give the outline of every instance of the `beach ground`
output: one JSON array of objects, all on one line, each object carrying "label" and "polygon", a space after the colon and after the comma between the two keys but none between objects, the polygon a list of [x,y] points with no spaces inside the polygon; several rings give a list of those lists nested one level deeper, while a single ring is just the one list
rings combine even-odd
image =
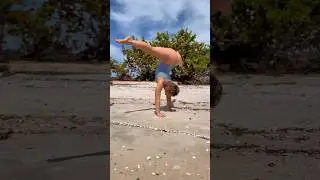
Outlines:
[{"label": "beach ground", "polygon": [[[175,99],[176,112],[165,112],[166,118],[156,119],[153,113],[154,82],[114,82],[110,89],[106,88],[109,84],[104,68],[100,65],[81,66],[61,64],[21,64],[12,68],[16,73],[0,78],[0,177],[5,180],[26,179],[34,180],[53,179],[84,179],[108,179],[109,175],[114,179],[169,179],[209,179],[209,161],[211,153],[213,174],[211,178],[218,180],[249,179],[299,180],[303,179],[316,180],[320,174],[319,158],[320,154],[320,114],[318,110],[320,103],[320,77],[315,75],[306,76],[290,75],[279,77],[240,75],[219,76],[224,87],[224,95],[218,107],[211,111],[211,151],[208,153],[210,130],[209,86],[181,86],[181,92]],[[110,136],[106,128],[109,124],[104,123],[111,117],[110,128]],[[106,100],[110,92],[110,107]],[[109,156],[111,168],[107,167]],[[108,151],[109,142],[111,152]]]},{"label": "beach ground", "polygon": [[320,115],[318,108],[320,105],[320,76],[316,75],[303,76],[295,75],[286,75],[281,77],[239,75],[235,76],[224,76],[219,78],[224,86],[224,95],[218,107],[211,114],[212,122],[213,127],[211,131],[213,139],[212,148],[212,161],[213,179],[221,179],[225,180],[242,179],[261,180],[265,179],[280,180],[300,180],[304,179],[313,180],[317,180],[320,175],[320,168],[319,164],[320,160]]},{"label": "beach ground", "polygon": [[[135,179],[144,180],[153,179],[184,180],[209,179],[210,169],[210,153],[209,149],[210,137],[210,119],[209,86],[180,86],[180,93],[174,100],[175,112],[167,112],[164,110],[166,117],[159,119],[154,116],[154,93],[155,83],[151,82],[114,82],[110,89],[111,107],[111,129],[110,142],[111,152],[110,156],[111,160],[111,179]],[[163,94],[161,104],[165,107],[165,96]]]},{"label": "beach ground", "polygon": [[100,180],[106,180],[109,176],[108,157],[109,153],[108,140],[109,136],[107,131],[105,122],[108,116],[106,99],[108,92],[107,86],[108,82],[102,65],[84,65],[49,63],[35,63],[19,62],[11,65],[11,75],[0,78],[0,179],[7,180],[19,180],[23,179],[28,180],[68,180],[72,179],[83,180],[91,179]]}]

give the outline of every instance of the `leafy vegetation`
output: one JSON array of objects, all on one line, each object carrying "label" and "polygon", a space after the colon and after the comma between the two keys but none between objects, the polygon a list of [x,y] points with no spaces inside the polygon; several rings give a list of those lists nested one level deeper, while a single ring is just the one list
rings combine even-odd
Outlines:
[{"label": "leafy vegetation", "polygon": [[[196,40],[196,36],[193,32],[186,29],[182,29],[172,35],[167,32],[158,32],[155,38],[149,42],[151,46],[158,47],[165,47],[172,48],[180,52],[184,62],[183,67],[178,67],[173,69],[172,76],[173,79],[182,82],[186,83],[190,83],[195,79],[194,77],[202,73],[205,73],[209,71],[208,69],[210,58],[210,50],[209,46]],[[124,62],[121,69],[123,71],[118,74],[122,74],[126,71],[127,74],[133,74],[137,80],[154,80],[154,73],[159,62],[159,60],[152,56],[138,49],[123,46],[123,53],[125,56]],[[143,38],[141,40],[145,41]],[[208,78],[207,79],[207,80],[209,84]],[[208,73],[207,77],[209,77]]]},{"label": "leafy vegetation", "polygon": [[265,72],[272,71],[284,73],[289,72],[307,72],[320,70],[320,48],[319,44],[320,36],[320,0],[233,0],[232,13],[226,15],[220,12],[216,12],[212,18],[212,37],[214,37],[214,51],[217,65],[226,64],[230,64],[230,71],[245,72]]},{"label": "leafy vegetation", "polygon": [[[175,68],[172,75],[173,79],[185,83],[209,82],[209,73],[210,57],[220,69],[224,69],[222,65],[226,64],[230,67],[223,70],[247,73],[256,73],[275,72],[279,73],[298,72],[320,72],[320,0],[233,0],[231,13],[226,14],[216,11],[212,16],[212,40],[214,45],[210,48],[213,52],[211,56],[208,45],[196,41],[196,35],[187,29],[182,29],[172,35],[167,32],[159,32],[153,40],[149,42],[153,46],[159,46],[170,47],[180,52],[183,58],[184,64],[182,68]],[[107,19],[109,15],[108,4],[103,4],[97,0],[66,0],[62,1],[52,0],[45,1],[40,7],[28,8],[23,0],[0,0],[0,52],[4,52],[3,45],[7,34],[18,37],[23,41],[18,53],[22,54],[21,59],[65,61],[106,61],[111,60],[108,53],[109,43],[109,25]],[[156,67],[158,60],[139,50],[123,47],[123,53],[126,57],[122,64],[112,60],[111,64],[118,79],[127,79],[134,78],[138,80],[153,80]],[[83,42],[78,38],[72,38],[72,34],[83,33],[89,38]]]},{"label": "leafy vegetation", "polygon": [[[22,47],[18,50],[24,54],[23,58],[28,58],[34,60],[51,60],[59,61],[82,60],[93,60],[106,61],[109,59],[108,50],[108,31],[109,25],[106,19],[108,16],[107,5],[102,4],[101,1],[95,0],[68,0],[62,1],[50,0],[46,1],[38,8],[33,7],[29,8],[23,1],[15,0],[4,0],[0,2],[0,51],[3,50],[4,35],[7,33],[12,36],[21,38],[22,42]],[[82,41],[78,38],[71,38],[75,33],[81,33],[87,36],[89,40]],[[53,55],[60,55],[59,57]],[[76,53],[73,51],[79,51]]]}]

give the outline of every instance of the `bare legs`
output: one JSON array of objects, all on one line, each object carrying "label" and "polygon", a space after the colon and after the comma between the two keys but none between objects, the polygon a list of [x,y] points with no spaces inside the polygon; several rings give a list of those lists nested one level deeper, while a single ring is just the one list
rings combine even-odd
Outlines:
[{"label": "bare legs", "polygon": [[[150,54],[165,63],[174,65],[178,64],[182,64],[182,62],[180,54],[176,51],[170,48],[158,47],[153,47],[149,44],[143,41],[133,40],[131,36],[130,38],[129,36],[123,39],[117,39],[116,42],[120,44],[125,44],[132,45],[132,46],[145,52]],[[161,90],[163,89],[164,85],[164,78],[158,78],[156,79],[157,85],[155,91],[155,112],[156,116],[160,117],[164,117],[164,116],[160,111],[160,102]],[[172,107],[171,96],[171,95],[166,93],[167,97],[168,110],[169,109],[170,111]]]},{"label": "bare legs", "polygon": [[153,47],[149,44],[143,41],[135,40],[133,40],[130,36],[123,39],[117,39],[116,42],[120,44],[128,44],[133,46],[134,47],[152,55],[153,56],[169,64],[176,63],[176,62],[179,58],[177,56],[177,52],[170,48],[158,47]]},{"label": "bare legs", "polygon": [[129,44],[138,49],[140,49],[146,52],[151,53],[153,47],[147,43],[143,41],[141,41],[133,40],[132,37],[129,36],[124,39],[120,39],[122,40],[117,39],[116,42],[120,44]]}]

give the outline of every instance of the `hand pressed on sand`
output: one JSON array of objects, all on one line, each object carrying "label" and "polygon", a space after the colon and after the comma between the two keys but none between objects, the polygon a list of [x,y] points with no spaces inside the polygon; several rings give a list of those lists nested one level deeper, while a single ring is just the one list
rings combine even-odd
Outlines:
[{"label": "hand pressed on sand", "polygon": [[159,112],[156,112],[155,110],[155,115],[159,118],[165,117],[165,115]]}]

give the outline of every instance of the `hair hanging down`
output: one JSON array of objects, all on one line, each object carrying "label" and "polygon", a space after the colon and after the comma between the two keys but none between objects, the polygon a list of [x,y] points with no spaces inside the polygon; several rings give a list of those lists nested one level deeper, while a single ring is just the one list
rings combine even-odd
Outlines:
[{"label": "hair hanging down", "polygon": [[171,95],[174,96],[178,95],[180,90],[179,89],[178,85],[177,85],[173,82],[172,81],[168,81],[167,84],[167,85],[171,92]]}]

